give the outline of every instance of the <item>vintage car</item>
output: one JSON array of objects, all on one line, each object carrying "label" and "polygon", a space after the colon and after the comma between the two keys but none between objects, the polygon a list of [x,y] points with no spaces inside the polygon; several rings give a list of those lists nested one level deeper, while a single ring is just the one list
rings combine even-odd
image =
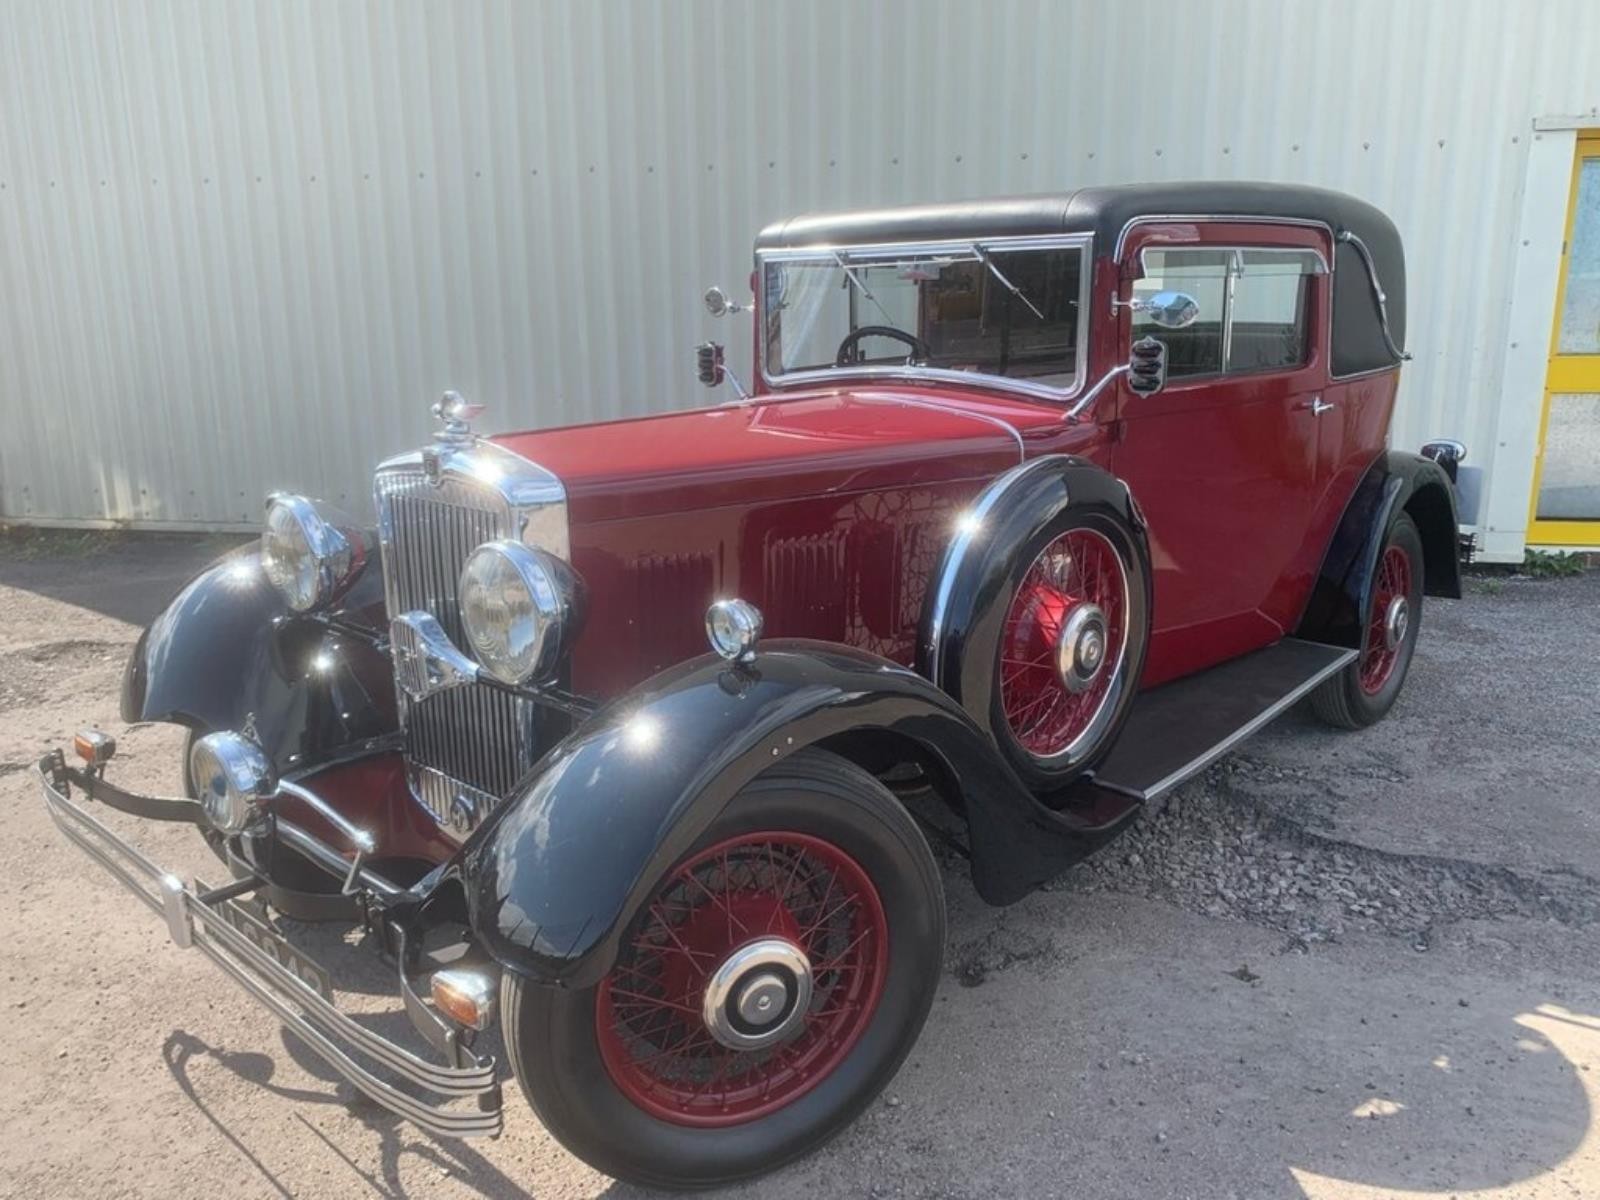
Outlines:
[{"label": "vintage car", "polygon": [[[758,236],[750,304],[707,292],[713,315],[751,313],[756,378],[732,380],[716,343],[697,348],[702,381],[731,387],[716,407],[571,428],[479,436],[475,406],[446,393],[432,444],[376,468],[374,529],[299,495],[270,496],[261,541],[224,558],[187,586],[144,633],[125,672],[123,719],[187,726],[186,797],[137,796],[109,782],[112,737],[91,729],[38,764],[45,801],[61,829],[166,920],[172,941],[208,956],[362,1093],[436,1135],[492,1135],[502,1128],[500,1077],[483,1032],[496,1022],[517,1081],[550,1132],[598,1169],[645,1184],[694,1188],[763,1172],[816,1146],[864,1110],[909,1054],[940,984],[946,922],[930,827],[966,856],[978,895],[1006,905],[1110,840],[1139,810],[1302,697],[1335,726],[1365,727],[1393,706],[1416,647],[1424,595],[1459,595],[1454,441],[1406,454],[1386,447],[1405,340],[1404,262],[1396,227],[1365,202],[1304,187],[1199,182],[799,217]],[[396,969],[399,997],[421,1037],[408,1049],[338,1008],[328,973],[280,935],[278,917],[356,921]],[[148,860],[94,814],[99,807],[196,826],[227,868],[218,885],[181,880]]]}]

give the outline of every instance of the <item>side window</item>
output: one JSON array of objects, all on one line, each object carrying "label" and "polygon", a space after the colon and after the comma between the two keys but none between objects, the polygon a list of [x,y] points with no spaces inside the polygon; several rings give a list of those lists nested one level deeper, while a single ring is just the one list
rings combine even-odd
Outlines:
[{"label": "side window", "polygon": [[1199,305],[1199,318],[1181,330],[1162,329],[1136,311],[1133,316],[1132,333],[1133,341],[1150,334],[1167,344],[1168,378],[1217,374],[1223,370],[1228,274],[1233,252],[1229,250],[1169,250],[1147,249],[1142,256],[1144,277],[1134,282],[1134,298],[1145,298],[1163,290],[1181,291],[1193,297]]},{"label": "side window", "polygon": [[1240,248],[1145,249],[1141,257],[1143,276],[1133,284],[1135,298],[1166,290],[1184,291],[1198,301],[1198,320],[1180,330],[1162,329],[1135,312],[1132,326],[1133,338],[1152,335],[1168,345],[1168,378],[1290,369],[1305,364],[1309,350],[1309,276],[1325,271],[1321,258],[1311,251]]},{"label": "side window", "polygon": [[1245,250],[1238,251],[1237,274],[1234,278],[1227,371],[1234,372],[1287,369],[1305,364],[1309,342],[1307,305],[1309,277],[1306,267],[1317,264],[1315,257],[1297,251]]}]

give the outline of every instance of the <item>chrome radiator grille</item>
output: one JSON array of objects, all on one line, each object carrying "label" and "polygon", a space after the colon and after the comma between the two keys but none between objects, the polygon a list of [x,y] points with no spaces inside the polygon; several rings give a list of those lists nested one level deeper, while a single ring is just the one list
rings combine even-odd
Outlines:
[{"label": "chrome radiator grille", "polygon": [[[408,465],[380,470],[376,486],[388,610],[392,617],[415,609],[429,612],[459,648],[467,648],[457,605],[457,579],[467,557],[482,542],[514,536],[516,513],[497,490],[449,477],[433,483],[421,468]],[[413,701],[399,689],[401,723],[405,734],[414,792],[438,820],[463,833],[487,813],[487,807],[505,796],[534,760],[534,703],[476,683]]]}]

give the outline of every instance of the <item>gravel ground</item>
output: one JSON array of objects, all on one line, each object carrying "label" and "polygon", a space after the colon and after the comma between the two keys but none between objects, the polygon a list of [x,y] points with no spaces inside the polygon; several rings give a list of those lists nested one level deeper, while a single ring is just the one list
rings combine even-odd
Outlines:
[{"label": "gravel ground", "polygon": [[[825,1150],[734,1196],[1163,1197],[1600,1196],[1600,848],[1594,766],[1600,754],[1600,573],[1563,581],[1476,580],[1466,601],[1431,604],[1410,683],[1390,719],[1364,734],[1334,734],[1295,712],[1181,790],[1105,853],[1006,911],[982,906],[953,855],[944,865],[952,918],[946,977],[925,1035],[883,1101]],[[198,957],[171,949],[158,924],[61,838],[42,811],[25,764],[91,720],[121,734],[117,778],[132,787],[174,789],[178,739],[168,727],[122,728],[116,719],[116,683],[139,624],[221,541],[94,536],[0,542],[0,801],[11,802],[13,834],[0,849],[0,1014],[0,1196],[635,1196],[569,1158],[516,1101],[496,1143],[436,1143],[359,1099]],[[331,927],[291,926],[290,937],[336,971],[346,1003],[375,1013],[392,1008],[390,981],[353,937]],[[188,830],[143,826],[137,837],[157,860],[193,874],[211,865]]]}]

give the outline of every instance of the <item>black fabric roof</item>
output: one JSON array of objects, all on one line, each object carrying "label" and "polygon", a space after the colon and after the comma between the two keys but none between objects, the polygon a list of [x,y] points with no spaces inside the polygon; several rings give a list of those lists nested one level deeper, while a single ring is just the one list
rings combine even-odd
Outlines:
[{"label": "black fabric roof", "polygon": [[[1094,234],[1096,255],[1110,256],[1125,226],[1136,219],[1163,215],[1192,216],[1282,217],[1323,222],[1338,234],[1349,229],[1369,247],[1388,301],[1388,322],[1397,343],[1405,345],[1405,267],[1400,235],[1389,218],[1374,206],[1344,193],[1299,185],[1252,182],[1169,182],[1079,189],[1075,191],[803,215],[769,225],[756,237],[756,249],[1015,236],[1035,236],[1085,232]],[[1358,294],[1347,283],[1335,305],[1335,325],[1341,327],[1341,299]],[[1350,256],[1339,253],[1336,270],[1346,264]]]}]

